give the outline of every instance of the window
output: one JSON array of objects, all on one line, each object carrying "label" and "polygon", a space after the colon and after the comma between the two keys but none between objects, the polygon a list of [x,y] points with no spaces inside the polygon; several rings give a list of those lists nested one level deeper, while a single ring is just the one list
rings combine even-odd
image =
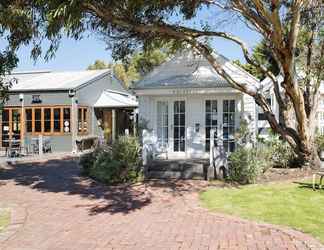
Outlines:
[{"label": "window", "polygon": [[223,103],[223,140],[224,150],[227,152],[233,152],[235,148],[235,142],[234,138],[235,130],[235,100],[224,100]]},{"label": "window", "polygon": [[31,133],[32,131],[33,124],[32,119],[33,121],[32,116],[32,109],[27,109],[25,110],[26,118],[25,116],[26,122],[26,131],[27,133]]},{"label": "window", "polygon": [[69,133],[70,131],[71,109],[68,107],[39,107],[35,108],[25,108],[26,120],[26,133],[43,133],[47,134],[56,133],[54,134],[63,133]]},{"label": "window", "polygon": [[49,133],[47,132],[51,132],[51,108],[45,108],[44,111],[44,132]]},{"label": "window", "polygon": [[54,108],[54,132],[61,132],[61,108]]},{"label": "window", "polygon": [[42,132],[42,109],[40,108],[36,108],[38,109],[34,109],[34,131],[37,132]]},{"label": "window", "polygon": [[[205,135],[206,133],[205,142],[205,150],[208,152],[210,149],[210,132],[212,129],[215,130],[217,136],[217,125],[218,121],[217,114],[218,113],[217,106],[217,100],[206,100],[205,105]],[[215,141],[215,146],[216,144],[216,139]]]},{"label": "window", "polygon": [[158,143],[162,146],[160,147],[166,148],[168,143],[168,102],[164,101],[158,101],[157,104],[157,131]]},{"label": "window", "polygon": [[64,108],[63,111],[63,118],[64,132],[66,133],[70,132],[70,122],[71,124],[70,118],[71,120],[70,115],[70,108]]},{"label": "window", "polygon": [[88,109],[84,107],[82,107],[78,109],[78,130],[79,134],[86,134],[88,131]]},{"label": "window", "polygon": [[[265,115],[262,110],[259,106],[257,106],[258,114],[258,120],[263,121],[263,120],[267,120]],[[271,106],[271,98],[268,98],[266,99],[268,104]]]}]

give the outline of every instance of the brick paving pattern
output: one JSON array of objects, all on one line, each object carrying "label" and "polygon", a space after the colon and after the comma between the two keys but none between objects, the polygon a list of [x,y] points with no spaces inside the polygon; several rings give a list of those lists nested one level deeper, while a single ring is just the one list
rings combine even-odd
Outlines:
[{"label": "brick paving pattern", "polygon": [[320,243],[309,236],[293,230],[252,222],[229,216],[209,212],[199,206],[198,191],[205,187],[206,183],[201,181],[165,182],[159,181],[135,185],[124,185],[112,187],[105,187],[81,176],[77,163],[71,160],[53,160],[46,162],[20,164],[7,166],[0,174],[0,199],[1,203],[11,206],[17,219],[16,227],[9,226],[7,236],[0,235],[0,249],[17,249],[26,250],[51,249],[55,250],[74,249],[185,249],[324,249]]}]

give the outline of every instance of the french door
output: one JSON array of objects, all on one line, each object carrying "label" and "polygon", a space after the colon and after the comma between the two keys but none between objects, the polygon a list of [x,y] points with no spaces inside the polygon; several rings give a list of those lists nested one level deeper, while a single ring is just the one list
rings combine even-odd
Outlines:
[{"label": "french door", "polygon": [[1,147],[9,147],[11,141],[14,140],[20,140],[21,138],[21,122],[20,113],[21,113],[20,109],[5,109],[2,111],[1,130],[1,136],[0,134],[1,142]]},{"label": "french door", "polygon": [[186,148],[186,124],[185,119],[186,121],[185,114],[186,113],[185,106],[185,101],[174,101],[173,106],[173,151],[176,152],[185,152]]},{"label": "french door", "polygon": [[214,145],[217,145],[222,142],[225,152],[233,152],[235,149],[235,129],[236,103],[235,99],[211,99],[205,101],[205,151],[208,152],[210,148],[210,134],[213,129],[215,131],[214,138]]}]

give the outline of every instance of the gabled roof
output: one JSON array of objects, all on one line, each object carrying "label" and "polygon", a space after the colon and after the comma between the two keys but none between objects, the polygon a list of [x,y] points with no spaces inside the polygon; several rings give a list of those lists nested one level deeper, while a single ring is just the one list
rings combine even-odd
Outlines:
[{"label": "gabled roof", "polygon": [[[169,60],[156,68],[135,85],[135,89],[158,88],[168,88],[203,87],[231,87],[227,81],[215,71],[208,61],[203,57],[194,53],[194,51],[187,50],[177,54]],[[243,84],[250,84],[259,86],[260,82],[254,77],[235,64],[231,63],[231,61],[223,56],[215,53],[214,55],[216,59],[226,72],[230,74],[233,79]]]},{"label": "gabled roof", "polygon": [[8,78],[14,78],[18,81],[12,87],[9,91],[46,91],[65,90],[76,89],[95,80],[99,79],[108,74],[111,70],[85,70],[83,71],[72,71],[60,72],[42,71],[20,72],[15,72],[8,76]]},{"label": "gabled roof", "polygon": [[101,95],[98,99],[94,105],[94,107],[109,108],[113,108],[120,107],[118,108],[127,107],[136,107],[138,106],[138,102],[137,102],[135,97],[131,95],[124,92],[113,91],[109,90],[106,90],[101,93]]}]

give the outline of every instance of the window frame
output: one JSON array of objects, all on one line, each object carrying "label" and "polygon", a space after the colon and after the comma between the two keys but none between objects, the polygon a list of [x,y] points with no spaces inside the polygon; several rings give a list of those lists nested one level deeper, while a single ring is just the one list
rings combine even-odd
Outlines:
[{"label": "window frame", "polygon": [[[64,126],[63,115],[64,109],[68,108],[70,111],[70,123],[71,123],[72,118],[71,111],[72,110],[71,106],[54,105],[52,106],[28,106],[24,107],[25,116],[27,110],[31,110],[32,112],[32,121],[31,119],[32,125],[32,132],[24,131],[27,133],[25,134],[34,135],[69,135],[71,134],[71,128],[70,130],[69,132],[64,132]],[[35,109],[41,109],[41,131],[36,133],[35,128]],[[60,126],[60,131],[54,131],[54,109],[60,109],[60,120],[59,118]],[[45,132],[45,109],[49,109],[51,110],[50,115],[50,132]],[[72,124],[70,124],[70,129],[71,125]]]},{"label": "window frame", "polygon": [[[89,134],[90,122],[90,108],[86,106],[79,106],[77,110],[77,130],[78,135],[87,135]],[[79,113],[81,109],[81,130],[79,130]],[[86,120],[84,120],[84,111],[86,111]],[[84,127],[86,121],[86,129],[84,132],[85,126]]]}]

